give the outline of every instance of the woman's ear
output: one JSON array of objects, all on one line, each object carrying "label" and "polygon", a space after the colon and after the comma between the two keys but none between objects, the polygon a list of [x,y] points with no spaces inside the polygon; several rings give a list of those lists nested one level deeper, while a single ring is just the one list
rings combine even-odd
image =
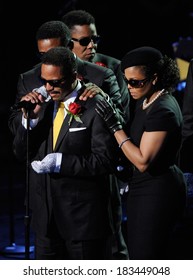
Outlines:
[{"label": "woman's ear", "polygon": [[154,86],[157,82],[157,74],[154,74],[153,80],[152,83]]}]

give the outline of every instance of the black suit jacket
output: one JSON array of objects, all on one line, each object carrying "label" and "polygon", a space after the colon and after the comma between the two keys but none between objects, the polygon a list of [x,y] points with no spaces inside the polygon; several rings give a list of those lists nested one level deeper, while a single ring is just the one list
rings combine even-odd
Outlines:
[{"label": "black suit jacket", "polygon": [[[30,168],[29,180],[30,188],[30,207],[33,211],[32,220],[32,226],[34,231],[42,234],[53,235],[54,231],[53,216],[61,235],[64,239],[81,240],[89,240],[106,236],[111,232],[109,212],[108,208],[110,195],[109,174],[113,172],[115,159],[117,156],[117,145],[101,117],[96,113],[95,108],[96,98],[102,98],[98,95],[91,99],[85,101],[76,100],[76,102],[81,104],[82,112],[81,119],[83,123],[72,121],[70,127],[68,123],[69,115],[65,119],[60,132],[54,152],[52,149],[52,125],[53,101],[51,100],[43,105],[38,124],[34,129],[29,131],[30,147],[29,145],[30,157],[30,162],[34,160],[41,160],[49,153],[58,152],[63,154],[61,169],[60,174],[38,174]],[[15,153],[18,159],[23,160],[26,154],[26,131],[21,124],[22,113],[18,112],[17,116],[13,119],[13,126],[16,133],[13,144]],[[77,129],[72,132],[72,128]]]},{"label": "black suit jacket", "polygon": [[[125,116],[124,111],[122,107],[122,99],[116,77],[112,70],[104,67],[99,66],[89,62],[81,60],[82,59],[77,58],[78,72],[79,76],[86,82],[90,81],[96,84],[100,87],[110,96],[112,100],[117,106],[122,114],[125,118],[125,121],[129,120],[129,116]],[[24,73],[20,74],[18,82],[18,91],[15,102],[19,102],[22,96],[30,92],[35,88],[42,86],[41,75],[41,64],[38,64],[32,69]],[[13,135],[17,134],[17,128],[20,124],[20,119],[16,117],[18,112],[12,111],[9,117],[8,124],[11,131]],[[130,95],[127,95],[128,100]],[[47,215],[45,212],[45,216]]]},{"label": "black suit jacket", "polygon": [[182,114],[183,116],[182,137],[182,144],[179,155],[179,159],[178,162],[181,169],[185,172],[189,172],[193,173],[193,120],[193,58],[190,62],[186,81],[186,85],[183,96]]}]

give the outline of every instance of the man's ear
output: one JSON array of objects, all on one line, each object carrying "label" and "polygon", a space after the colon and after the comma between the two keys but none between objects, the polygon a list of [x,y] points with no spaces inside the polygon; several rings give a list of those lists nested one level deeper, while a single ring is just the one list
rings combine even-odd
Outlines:
[{"label": "man's ear", "polygon": [[71,39],[68,44],[69,49],[72,50],[74,46],[74,43]]},{"label": "man's ear", "polygon": [[78,75],[77,71],[75,71],[72,76],[74,81],[75,80],[76,80],[78,76]]}]

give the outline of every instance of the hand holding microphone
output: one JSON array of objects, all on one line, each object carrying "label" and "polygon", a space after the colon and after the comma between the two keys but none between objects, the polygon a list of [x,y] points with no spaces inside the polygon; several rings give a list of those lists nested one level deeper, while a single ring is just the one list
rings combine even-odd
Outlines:
[{"label": "hand holding microphone", "polygon": [[[42,86],[38,88],[34,88],[31,93],[29,93],[23,97],[21,101],[15,104],[11,107],[11,110],[18,110],[24,108],[22,109],[29,110],[34,110],[37,104],[41,104],[41,102],[48,98],[48,94],[44,86]],[[44,97],[42,100],[41,96]],[[33,94],[34,92],[38,94]]]}]

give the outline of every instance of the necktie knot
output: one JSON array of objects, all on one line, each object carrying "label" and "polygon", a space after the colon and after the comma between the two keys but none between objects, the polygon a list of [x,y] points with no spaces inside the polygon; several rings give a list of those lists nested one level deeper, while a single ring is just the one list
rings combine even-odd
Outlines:
[{"label": "necktie knot", "polygon": [[64,108],[64,102],[60,102],[58,107],[59,109]]}]

